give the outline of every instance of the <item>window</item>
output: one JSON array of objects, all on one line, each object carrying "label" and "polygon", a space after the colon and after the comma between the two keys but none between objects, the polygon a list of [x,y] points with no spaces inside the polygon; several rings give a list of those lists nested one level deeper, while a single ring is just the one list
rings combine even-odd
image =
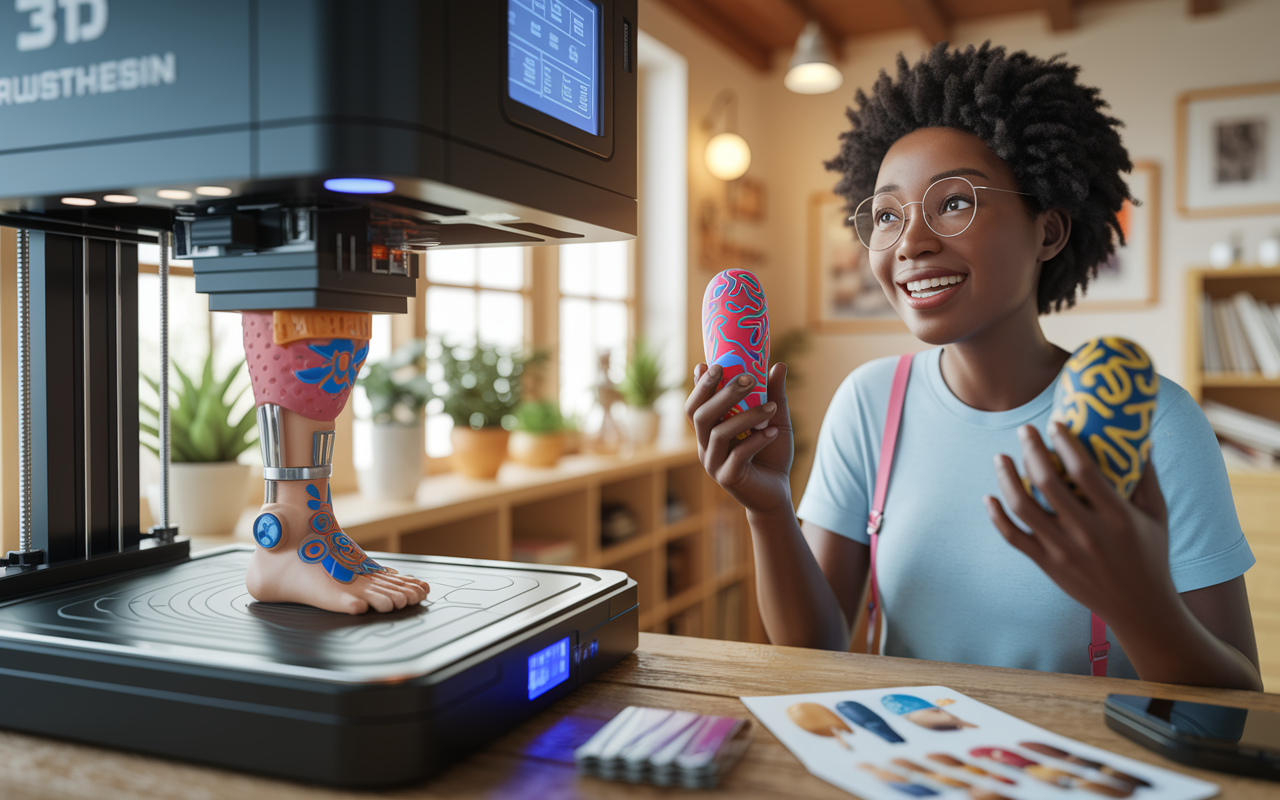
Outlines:
[{"label": "window", "polygon": [[566,415],[582,417],[591,409],[599,361],[603,353],[609,354],[609,376],[615,383],[622,379],[627,356],[627,344],[634,316],[634,284],[631,266],[632,243],[628,242],[567,245],[559,247],[559,376],[560,404]]}]

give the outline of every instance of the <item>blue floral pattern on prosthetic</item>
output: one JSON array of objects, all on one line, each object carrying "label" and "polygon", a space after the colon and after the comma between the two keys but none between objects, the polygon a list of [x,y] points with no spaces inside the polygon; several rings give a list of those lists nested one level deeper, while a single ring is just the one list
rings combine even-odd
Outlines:
[{"label": "blue floral pattern on prosthetic", "polygon": [[253,534],[256,542],[265,549],[271,549],[278,545],[282,536],[282,529],[279,520],[274,514],[264,513],[257,517],[253,526]]},{"label": "blue floral pattern on prosthetic", "polygon": [[352,388],[362,365],[368,353],[368,343],[356,350],[352,341],[348,339],[333,339],[327,344],[309,344],[309,349],[328,360],[320,366],[294,371],[295,377],[303,383],[312,385],[319,384],[320,389],[329,394],[339,394]]},{"label": "blue floral pattern on prosthetic", "polygon": [[330,576],[342,583],[351,583],[358,575],[390,571],[367,556],[357,544],[342,532],[333,515],[331,507],[331,491],[326,493],[326,502],[319,502],[319,492],[313,484],[308,484],[306,490],[314,499],[307,503],[315,512],[308,521],[311,531],[321,537],[307,540],[298,549],[299,558],[307,563],[319,563]]}]

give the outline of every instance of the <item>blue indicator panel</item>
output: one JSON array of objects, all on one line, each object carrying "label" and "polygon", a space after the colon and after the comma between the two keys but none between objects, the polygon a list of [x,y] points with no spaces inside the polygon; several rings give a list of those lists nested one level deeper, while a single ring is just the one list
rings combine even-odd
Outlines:
[{"label": "blue indicator panel", "polygon": [[600,68],[600,8],[588,0],[508,0],[508,91],[510,98],[595,136],[601,135],[601,115],[599,110]]},{"label": "blue indicator panel", "polygon": [[566,637],[528,657],[528,699],[533,700],[568,679],[570,667],[570,638]]}]

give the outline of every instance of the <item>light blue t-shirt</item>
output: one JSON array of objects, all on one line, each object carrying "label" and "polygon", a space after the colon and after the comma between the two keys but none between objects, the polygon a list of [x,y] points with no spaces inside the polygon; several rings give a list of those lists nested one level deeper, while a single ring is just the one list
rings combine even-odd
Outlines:
[{"label": "light blue t-shirt", "polygon": [[[894,656],[1087,675],[1091,613],[1060,589],[1035,563],[1007,543],[992,523],[982,501],[984,494],[1002,498],[992,461],[995,453],[1009,454],[1022,470],[1021,446],[1016,431],[1024,423],[1045,431],[1052,405],[1053,383],[1026,405],[1002,412],[979,411],[962,403],[945,384],[940,369],[941,347],[917,354],[913,362],[880,535],[877,574],[887,626],[883,652]],[[1169,566],[1176,591],[1185,592],[1235,579],[1255,563],[1239,525],[1222,456],[1213,433],[1199,407],[1184,389],[1162,376],[1152,430],[1152,457],[1169,513]],[[866,544],[866,528],[896,357],[874,360],[856,369],[840,385],[822,422],[813,468],[798,511],[799,518]],[[1110,633],[1109,676],[1137,678],[1135,670]]]}]

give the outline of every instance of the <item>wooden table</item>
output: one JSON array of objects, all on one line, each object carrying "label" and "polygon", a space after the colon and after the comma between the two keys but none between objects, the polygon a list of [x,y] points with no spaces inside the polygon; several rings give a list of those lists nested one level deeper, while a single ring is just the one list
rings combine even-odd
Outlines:
[{"label": "wooden table", "polygon": [[0,794],[5,798],[232,798],[236,800],[374,797],[399,798],[635,798],[712,795],[738,798],[797,797],[845,800],[852,796],[812,776],[762,725],[750,749],[717,790],[699,794],[576,777],[571,751],[624,707],[632,704],[749,717],[738,697],[911,685],[941,684],[1060,734],[1155,764],[1174,768],[1220,784],[1223,798],[1280,798],[1280,783],[1185,768],[1163,759],[1105,727],[1102,704],[1108,693],[1146,694],[1280,711],[1280,695],[1203,689],[1094,678],[647,634],[641,634],[639,650],[600,679],[581,689],[429,783],[382,793],[336,791],[0,731]]}]

